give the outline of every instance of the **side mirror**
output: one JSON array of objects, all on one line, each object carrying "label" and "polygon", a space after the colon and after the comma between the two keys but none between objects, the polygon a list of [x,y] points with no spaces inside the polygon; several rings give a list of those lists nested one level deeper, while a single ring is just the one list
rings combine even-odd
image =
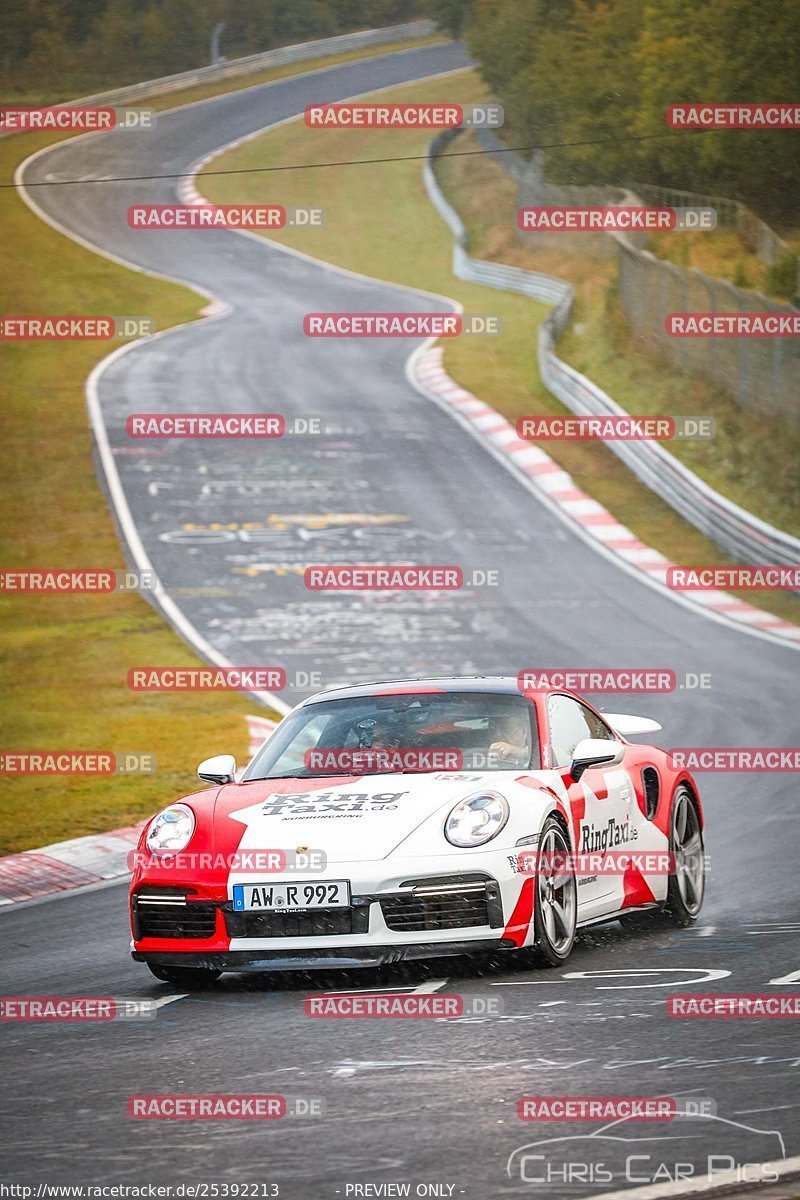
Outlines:
[{"label": "side mirror", "polygon": [[227,754],[221,754],[205,760],[198,766],[197,773],[201,780],[220,785],[235,782],[236,763],[234,756]]},{"label": "side mirror", "polygon": [[576,782],[588,768],[598,766],[612,766],[621,762],[627,747],[621,742],[602,739],[584,739],[578,743],[574,750],[570,771],[572,777]]}]

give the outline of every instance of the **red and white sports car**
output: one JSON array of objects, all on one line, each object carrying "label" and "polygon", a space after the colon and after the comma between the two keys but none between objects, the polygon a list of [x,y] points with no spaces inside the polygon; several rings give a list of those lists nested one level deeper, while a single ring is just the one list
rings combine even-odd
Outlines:
[{"label": "red and white sports car", "polygon": [[237,781],[234,759],[224,754],[201,764],[197,774],[213,786],[172,804],[149,822],[140,839],[130,892],[134,959],[146,962],[157,978],[185,986],[204,985],[224,971],[341,968],[480,951],[529,952],[550,964],[563,963],[572,951],[577,929],[646,909],[659,910],[681,925],[695,920],[702,904],[705,873],[702,811],[696,784],[687,771],[673,767],[666,751],[625,740],[661,728],[648,719],[600,713],[574,693],[558,690],[521,693],[514,678],[469,678],[385,683],[329,690],[300,703],[278,726]]}]

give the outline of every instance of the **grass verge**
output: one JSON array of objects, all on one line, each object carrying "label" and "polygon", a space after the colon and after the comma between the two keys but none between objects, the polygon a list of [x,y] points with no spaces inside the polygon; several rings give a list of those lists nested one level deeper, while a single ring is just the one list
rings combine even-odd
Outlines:
[{"label": "grass verge", "polygon": [[[19,850],[132,822],[195,786],[194,765],[208,753],[228,748],[242,759],[247,747],[245,716],[254,703],[234,694],[140,694],[127,691],[126,672],[134,664],[196,665],[196,657],[143,598],[118,592],[108,596],[4,595],[0,599],[3,746],[7,749],[96,749],[150,752],[156,756],[157,773],[139,776],[81,777],[5,776],[0,809],[0,852]],[[0,553],[4,569],[122,567],[126,564],[95,471],[83,389],[85,377],[110,346],[91,342],[22,342],[3,346],[4,369],[0,381],[0,433],[4,450],[4,487],[0,510]],[[5,234],[7,270],[0,285],[0,311],[17,314],[126,312],[151,314],[161,328],[192,319],[204,302],[187,290],[125,270],[67,240],[35,217],[12,190],[0,192],[0,216]],[[0,170],[10,171],[20,155],[21,141],[0,141]],[[76,293],[92,299],[77,306]]]},{"label": "grass verge", "polygon": [[[456,280],[451,271],[452,239],[423,190],[420,161],[398,161],[282,173],[281,203],[325,207],[326,223],[316,230],[282,230],[269,236],[340,266],[399,283],[440,292],[460,300],[468,312],[497,313],[503,322],[500,338],[463,338],[446,344],[446,366],[456,380],[511,419],[530,413],[562,413],[566,411],[542,385],[535,364],[536,328],[549,309],[527,299]],[[717,548],[636,480],[605,445],[548,443],[546,449],[584,488],[643,540],[680,564],[728,562]],[[407,130],[312,130],[296,121],[243,144],[212,163],[210,170],[246,170],[256,166],[291,162],[301,165],[334,161],[424,154],[430,134]],[[492,258],[500,236],[498,220],[513,229],[513,209],[504,208],[503,185],[514,188],[498,170],[490,199],[467,204],[465,165],[486,160],[454,158],[442,165],[442,183],[470,226],[472,251]],[[452,77],[378,93],[407,101],[422,100],[473,103],[488,98],[475,72],[464,72]],[[270,175],[207,176],[200,186],[205,195],[216,202],[265,202],[269,199]],[[800,621],[800,600],[785,593],[749,593],[742,597],[789,620]],[[603,299],[605,288],[590,262],[583,267],[587,290]],[[644,412],[644,404],[636,403],[632,410]],[[632,385],[644,388],[641,378]],[[691,411],[706,411],[692,404]]]},{"label": "grass verge", "polygon": [[[235,694],[140,694],[127,691],[127,668],[137,664],[197,665],[198,659],[145,600],[134,594],[103,596],[5,596],[0,599],[3,627],[0,635],[3,745],[7,750],[86,749],[147,752],[156,756],[157,770],[153,775],[97,777],[5,776],[0,809],[0,854],[133,822],[195,786],[194,764],[209,753],[228,749],[244,760],[248,746],[244,716],[255,704]],[[4,343],[0,396],[0,433],[4,450],[4,491],[0,506],[0,553],[4,569],[125,567],[124,557],[95,471],[83,390],[87,373],[111,348],[106,343]],[[114,312],[147,314],[161,329],[194,319],[205,301],[184,288],[128,271],[86,250],[51,229],[30,212],[14,190],[0,190],[0,216],[5,236],[5,269],[0,287],[0,312],[19,315],[81,312],[86,315]],[[283,67],[157,97],[147,105],[160,110],[313,70],[440,41],[436,37],[413,43],[404,42]],[[41,134],[0,139],[0,180],[11,182],[16,165],[35,151],[62,138]]]}]

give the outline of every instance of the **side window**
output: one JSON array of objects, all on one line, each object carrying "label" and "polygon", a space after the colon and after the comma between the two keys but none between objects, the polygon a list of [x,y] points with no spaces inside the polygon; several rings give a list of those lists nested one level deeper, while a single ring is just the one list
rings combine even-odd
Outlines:
[{"label": "side window", "polygon": [[613,733],[605,723],[594,712],[583,705],[580,706],[585,717],[590,730],[589,736],[595,739],[610,740],[616,740]]},{"label": "side window", "polygon": [[565,695],[554,695],[548,698],[548,719],[554,767],[564,767],[570,764],[574,750],[578,743],[587,738],[596,738],[613,740],[613,735],[606,725],[589,709],[577,701]]}]

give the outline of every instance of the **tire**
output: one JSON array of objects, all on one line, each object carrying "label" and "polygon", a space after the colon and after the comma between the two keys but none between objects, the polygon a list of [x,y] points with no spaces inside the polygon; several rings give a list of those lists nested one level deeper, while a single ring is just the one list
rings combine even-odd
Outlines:
[{"label": "tire", "polygon": [[571,853],[567,837],[560,822],[549,816],[543,828],[539,845],[539,867],[535,879],[534,912],[534,931],[539,961],[545,965],[556,966],[563,964],[571,953],[575,939],[577,916],[577,891],[574,870],[571,866],[562,867],[542,865],[542,855],[567,855]]},{"label": "tire", "polygon": [[208,968],[196,968],[164,966],[148,962],[147,965],[152,974],[161,981],[190,990],[201,990],[212,985],[221,974],[221,971]]},{"label": "tire", "polygon": [[676,872],[669,877],[667,898],[662,913],[671,923],[683,927],[692,925],[696,920],[702,907],[705,889],[705,860],[704,841],[697,806],[688,788],[681,784],[673,798],[670,817],[670,850],[675,856]]}]

